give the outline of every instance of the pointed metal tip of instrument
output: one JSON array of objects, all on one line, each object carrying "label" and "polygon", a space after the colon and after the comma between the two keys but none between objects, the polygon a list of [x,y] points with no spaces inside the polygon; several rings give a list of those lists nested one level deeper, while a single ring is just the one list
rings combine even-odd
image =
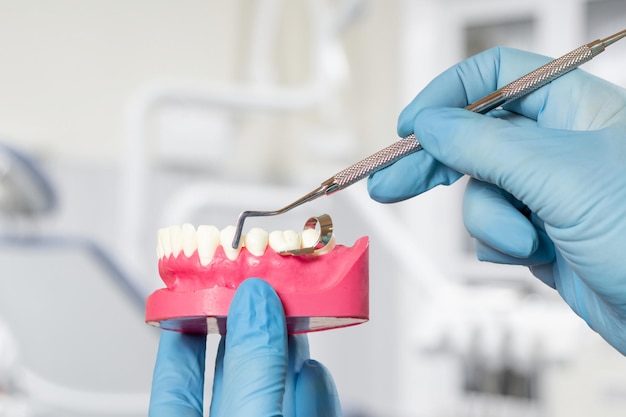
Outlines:
[{"label": "pointed metal tip of instrument", "polygon": [[233,249],[237,249],[239,246],[243,230],[243,226],[246,216],[247,218],[248,212],[242,212],[238,217],[238,219],[235,228],[235,233],[231,245]]},{"label": "pointed metal tip of instrument", "polygon": [[601,41],[604,48],[626,37],[626,29],[625,29],[612,35],[606,38],[605,38]]}]

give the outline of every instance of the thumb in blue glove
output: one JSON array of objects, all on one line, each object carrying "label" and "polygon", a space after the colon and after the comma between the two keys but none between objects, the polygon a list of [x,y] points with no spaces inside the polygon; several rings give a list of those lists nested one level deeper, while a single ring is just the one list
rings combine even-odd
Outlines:
[{"label": "thumb in blue glove", "polygon": [[472,177],[465,194],[463,213],[466,228],[477,241],[477,252],[480,259],[494,262],[527,265],[535,275],[557,290],[574,311],[622,353],[626,353],[626,259],[623,255],[626,242],[626,91],[580,70],[575,70],[489,117],[459,109],[546,62],[548,58],[511,49],[498,48],[490,50],[459,64],[436,79],[402,112],[398,133],[405,135],[414,131],[425,151],[399,165],[395,165],[369,179],[370,193],[374,199],[389,202],[409,198],[440,184],[448,184],[466,174]]},{"label": "thumb in blue glove", "polygon": [[[269,284],[259,279],[249,279],[241,284],[231,304],[227,326],[227,335],[221,339],[216,361],[210,416],[226,416],[341,416],[341,411],[334,383],[326,368],[318,362],[309,359],[308,342],[306,336],[287,336],[284,313],[279,298]],[[150,417],[179,416],[202,416],[203,409],[205,336],[188,335],[164,331],[161,337],[153,381],[150,409]]]}]

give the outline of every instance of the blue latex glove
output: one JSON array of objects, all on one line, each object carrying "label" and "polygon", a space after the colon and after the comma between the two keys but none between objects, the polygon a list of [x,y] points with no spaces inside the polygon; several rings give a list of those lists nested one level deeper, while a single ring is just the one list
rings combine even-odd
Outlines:
[{"label": "blue latex glove", "polygon": [[494,262],[527,265],[535,275],[557,290],[574,311],[616,348],[626,355],[626,91],[577,69],[488,117],[460,109],[548,61],[545,57],[507,48],[495,48],[462,62],[433,80],[400,115],[398,132],[401,137],[414,132],[425,150],[412,155],[372,177],[369,182],[370,195],[380,202],[392,202],[412,197],[440,184],[450,184],[465,174],[472,177],[464,195],[463,215],[466,228],[477,241],[478,259]]},{"label": "blue latex glove", "polygon": [[[287,336],[284,312],[279,298],[269,284],[259,279],[249,279],[241,284],[231,304],[227,326],[227,335],[221,339],[216,360],[210,415],[214,417],[271,417],[279,416],[292,417],[332,417],[342,415],[333,379],[324,366],[309,358],[308,340],[305,335]],[[203,403],[206,337],[162,331],[153,380],[149,416],[154,417],[199,417],[203,415]]]}]

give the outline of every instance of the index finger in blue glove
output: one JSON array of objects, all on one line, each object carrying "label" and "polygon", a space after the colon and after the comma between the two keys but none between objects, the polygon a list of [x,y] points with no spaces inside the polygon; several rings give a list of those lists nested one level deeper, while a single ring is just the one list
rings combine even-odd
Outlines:
[{"label": "index finger in blue glove", "polygon": [[184,417],[201,417],[203,412],[204,374],[205,366],[206,336],[185,334],[169,331],[162,331],[160,339],[152,386],[149,411],[149,417],[169,417],[174,415]]},{"label": "index finger in blue glove", "polygon": [[[421,110],[431,107],[464,107],[476,101],[550,61],[548,57],[516,49],[499,47],[493,48],[468,59],[456,65],[435,78],[401,113],[398,123],[398,132],[401,137],[414,132],[414,119]],[[506,105],[505,108],[530,119],[538,121],[538,126],[550,128],[562,128],[566,126],[573,130],[592,130],[607,124],[607,118],[615,112],[605,108],[602,113],[603,117],[599,117],[597,109],[610,104],[618,111],[621,100],[617,97],[621,94],[611,83],[592,76],[581,70],[575,70],[555,80],[546,86]]]},{"label": "index finger in blue glove", "polygon": [[401,159],[390,166],[370,176],[367,183],[368,192],[372,199],[381,203],[392,203],[405,200],[440,185],[450,185],[460,178],[462,174],[439,163],[428,153],[421,151],[409,155]]},{"label": "index finger in blue glove", "polygon": [[421,110],[432,107],[453,107],[462,108],[488,95],[525,74],[547,63],[550,59],[546,57],[510,48],[503,48],[499,47],[490,49],[461,62],[442,73],[429,83],[400,114],[398,122],[398,134],[403,137],[414,132],[414,119]]},{"label": "index finger in blue glove", "polygon": [[282,305],[275,291],[265,282],[259,279],[248,279],[240,285],[231,303],[227,324],[227,330],[223,360],[219,403],[212,404],[211,409],[212,415],[233,417],[238,416],[277,416],[282,415],[283,400],[288,362],[286,324]]}]

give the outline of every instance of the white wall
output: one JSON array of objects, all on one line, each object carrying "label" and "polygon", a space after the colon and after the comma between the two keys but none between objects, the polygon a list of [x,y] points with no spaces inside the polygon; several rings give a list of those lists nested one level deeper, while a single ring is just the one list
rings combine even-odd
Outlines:
[{"label": "white wall", "polygon": [[[28,148],[54,156],[94,160],[114,160],[121,157],[125,106],[133,94],[147,83],[157,80],[195,81],[215,85],[244,81],[245,73],[245,56],[249,33],[250,13],[255,1],[212,1],[186,0],[173,2],[156,0],[104,1],[63,0],[52,2],[32,0],[20,1],[0,0],[0,136],[11,138]],[[394,57],[395,21],[395,3],[370,2],[356,24],[345,33],[345,44],[349,53],[354,77],[348,100],[354,105],[351,122],[363,128],[359,131],[388,140],[395,133],[395,118],[399,105],[392,102]],[[304,48],[308,29],[304,7],[285,2],[278,55],[281,83],[292,84],[306,79],[306,52]]]}]

